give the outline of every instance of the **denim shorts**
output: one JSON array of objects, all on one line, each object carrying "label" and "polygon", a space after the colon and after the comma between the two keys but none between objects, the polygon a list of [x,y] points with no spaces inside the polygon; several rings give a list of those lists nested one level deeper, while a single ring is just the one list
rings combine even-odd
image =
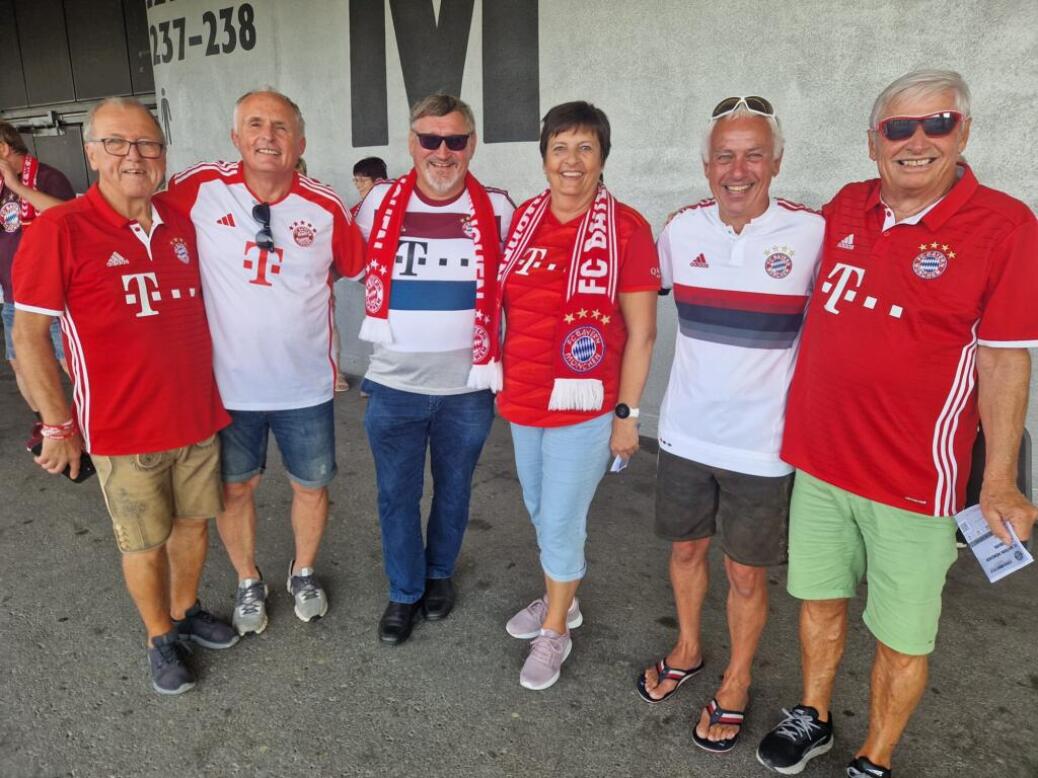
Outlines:
[{"label": "denim shorts", "polygon": [[328,485],[336,474],[333,402],[330,400],[319,405],[296,409],[265,411],[252,411],[228,410],[232,420],[230,425],[220,431],[221,449],[221,475],[224,483],[239,483],[247,481],[265,470],[268,439],[268,431],[273,433],[285,467],[291,480],[305,488],[317,489]]},{"label": "denim shorts", "polygon": [[[13,337],[13,330],[15,314],[15,308],[13,303],[5,302],[2,307],[2,318],[5,336],[6,350],[6,359],[10,361],[16,359]],[[60,362],[64,359],[64,354],[62,334],[57,319],[52,322],[50,332],[56,359]]]}]

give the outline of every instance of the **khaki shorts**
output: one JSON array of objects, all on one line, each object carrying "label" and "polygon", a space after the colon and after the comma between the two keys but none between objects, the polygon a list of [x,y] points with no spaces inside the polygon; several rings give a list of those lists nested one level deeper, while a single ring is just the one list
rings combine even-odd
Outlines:
[{"label": "khaki shorts", "polygon": [[213,435],[199,443],[171,450],[138,455],[116,456],[91,455],[111,518],[118,547],[124,553],[148,550],[161,545],[169,538],[174,518],[211,518],[222,508],[222,493],[219,464],[219,444],[217,436]]},{"label": "khaki shorts", "polygon": [[789,506],[793,475],[770,477],[745,474],[703,464],[671,454],[661,449],[657,464],[655,530],[657,536],[673,542],[698,540],[718,535],[724,553],[734,561],[743,565],[761,567],[785,564],[787,559],[787,541]]}]

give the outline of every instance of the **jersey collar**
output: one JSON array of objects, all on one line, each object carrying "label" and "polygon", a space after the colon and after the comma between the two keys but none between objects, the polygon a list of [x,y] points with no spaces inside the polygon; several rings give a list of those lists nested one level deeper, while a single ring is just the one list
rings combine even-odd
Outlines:
[{"label": "jersey collar", "polygon": [[[108,202],[100,191],[96,183],[87,190],[85,198],[98,215],[108,223],[115,227],[124,228],[136,222],[118,213]],[[152,215],[152,235],[157,227],[164,223],[153,202],[150,204]]]},{"label": "jersey collar", "polygon": [[[912,224],[921,221],[931,230],[937,230],[968,201],[976,191],[979,185],[969,165],[960,161],[957,181],[943,197],[911,219],[902,220],[899,224]],[[880,195],[881,185],[879,179],[875,179],[873,189],[866,201],[866,211],[884,207]]]}]

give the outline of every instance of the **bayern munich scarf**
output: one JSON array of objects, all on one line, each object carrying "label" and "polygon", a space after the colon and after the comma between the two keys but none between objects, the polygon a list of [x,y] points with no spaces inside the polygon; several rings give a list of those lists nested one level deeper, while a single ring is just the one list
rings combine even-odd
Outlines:
[{"label": "bayern munich scarf", "polygon": [[[35,190],[37,186],[37,180],[39,169],[39,163],[38,159],[28,154],[24,154],[20,180],[23,185]],[[35,218],[38,210],[25,198],[20,198],[20,226],[28,226]],[[2,194],[4,187],[2,178],[0,178],[0,194]]]},{"label": "bayern munich scarf", "polygon": [[[471,217],[465,228],[473,243],[476,272],[475,318],[473,334],[472,365],[467,382],[469,388],[500,390],[502,382],[498,343],[498,329],[491,327],[497,295],[497,278],[500,261],[500,248],[494,210],[487,192],[471,173],[466,173],[465,183],[472,205]],[[376,214],[369,241],[365,283],[365,317],[358,336],[363,340],[381,344],[391,344],[393,339],[389,315],[393,269],[404,217],[417,180],[416,170],[412,168],[409,173],[395,181],[383,200]]]},{"label": "bayern munich scarf", "polygon": [[[564,301],[555,325],[554,380],[547,410],[591,411],[601,409],[604,399],[604,386],[601,376],[604,369],[606,348],[604,330],[613,316],[619,315],[617,292],[619,260],[617,234],[616,201],[604,186],[600,185],[594,200],[578,228],[569,270]],[[528,202],[517,218],[503,256],[495,327],[500,320],[504,288],[509,275],[520,261],[550,205],[550,189]]]}]

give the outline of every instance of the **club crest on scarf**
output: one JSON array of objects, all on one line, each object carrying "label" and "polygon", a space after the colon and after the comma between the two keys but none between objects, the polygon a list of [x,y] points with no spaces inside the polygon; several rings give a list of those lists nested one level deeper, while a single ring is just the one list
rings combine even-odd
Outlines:
[{"label": "club crest on scarf", "polygon": [[365,281],[365,309],[370,314],[376,313],[382,308],[385,295],[384,286],[379,277],[372,275],[368,275]]},{"label": "club crest on scarf", "polygon": [[601,331],[596,327],[589,324],[572,329],[564,338],[562,346],[562,354],[565,364],[573,371],[577,373],[584,373],[594,369],[601,363],[605,355],[605,343]]}]

